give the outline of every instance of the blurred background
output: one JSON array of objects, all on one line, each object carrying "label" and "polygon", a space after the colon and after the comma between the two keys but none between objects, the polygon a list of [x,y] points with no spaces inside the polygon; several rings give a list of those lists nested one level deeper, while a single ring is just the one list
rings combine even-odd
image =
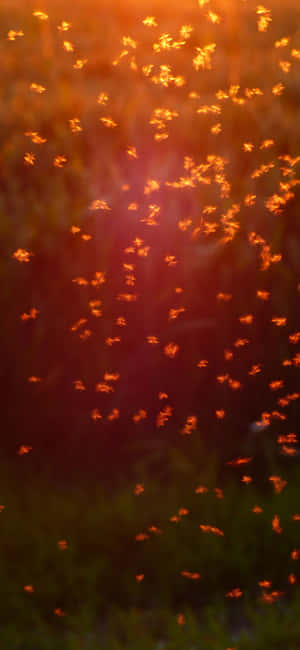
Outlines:
[{"label": "blurred background", "polygon": [[[250,0],[188,0],[184,2],[80,0],[75,2],[6,0],[0,6],[0,143],[1,396],[2,400],[1,487],[2,559],[0,564],[1,642],[13,650],[101,648],[189,650],[204,637],[207,649],[299,648],[300,632],[296,614],[299,608],[295,562],[299,557],[299,476],[298,470],[299,382],[300,221],[298,216],[300,9],[297,2],[269,0],[266,8]],[[225,538],[199,532],[199,521],[226,530]],[[224,596],[241,585],[244,605],[237,596]],[[243,458],[247,466],[227,465],[233,458]],[[259,612],[260,602],[274,607]],[[241,628],[253,633],[240,638]]]},{"label": "blurred background", "polygon": [[[297,368],[281,366],[293,349],[287,336],[297,328],[299,264],[299,221],[297,211],[297,162],[299,93],[297,47],[300,43],[297,5],[289,2],[284,9],[275,1],[265,13],[273,18],[259,29],[257,8],[253,2],[214,2],[214,7],[191,0],[175,7],[158,2],[97,3],[80,1],[70,4],[8,2],[1,6],[1,208],[2,349],[1,392],[4,403],[2,456],[14,456],[20,444],[31,445],[38,465],[48,456],[57,467],[63,457],[63,471],[101,456],[103,469],[120,466],[125,473],[138,454],[162,452],[170,444],[183,445],[178,432],[188,415],[196,415],[202,443],[218,450],[221,460],[248,439],[249,428],[263,412],[276,407],[276,399],[296,388]],[[192,158],[195,169],[213,155],[224,161],[218,185],[209,169],[204,182],[195,180],[191,186],[169,187],[186,174],[184,161]],[[263,237],[272,254],[281,253],[282,261],[262,270],[258,247],[248,244],[251,231]],[[174,415],[162,430],[154,425],[160,409],[159,391],[167,392]],[[120,379],[109,394],[95,394],[94,387],[107,372],[119,372]],[[224,349],[230,349],[235,339],[250,334],[251,345],[236,352],[230,366],[224,359]],[[74,278],[92,278],[97,270],[105,273],[105,282],[96,289],[74,283]],[[216,43],[209,65],[194,63],[199,48]],[[229,366],[233,377],[241,382],[243,390],[232,390],[215,378],[226,373]],[[150,250],[143,255],[123,253],[138,236]],[[225,221],[233,208],[234,236],[224,244]],[[29,264],[19,263],[12,255],[19,248],[33,252]],[[180,347],[176,359],[167,358],[162,348],[172,340]],[[81,318],[86,318],[87,338],[69,330]],[[147,418],[136,427],[131,418],[140,409],[147,409]],[[297,402],[288,404],[291,430],[297,419]],[[91,314],[90,300],[101,300],[101,318]],[[138,302],[118,302],[118,294],[136,293]],[[249,378],[250,363],[263,365],[263,373]],[[280,391],[270,392],[269,381],[284,378]],[[276,316],[287,318],[287,327],[277,327],[269,321]],[[177,318],[167,320],[169,309],[186,308]],[[239,316],[253,314],[252,325],[240,325]],[[97,407],[104,419],[96,424],[89,415]],[[121,411],[119,420],[106,421],[114,407]],[[22,320],[21,315],[37,308],[37,317]],[[258,300],[257,289],[269,292],[269,300]],[[208,359],[208,368],[200,371],[196,364],[200,359]],[[226,418],[218,422],[215,409],[226,409]],[[127,328],[115,325],[118,316],[128,319]],[[121,335],[122,341],[107,345],[106,338]],[[87,390],[74,390],[74,381],[82,380]],[[145,342],[150,334],[159,338],[158,346]],[[276,194],[278,202],[268,208],[265,202]],[[157,225],[149,224],[151,212],[156,212]],[[253,179],[253,172],[265,165],[266,170]],[[125,278],[124,264],[134,265]],[[293,163],[280,161],[280,156],[290,156]],[[174,255],[174,265],[165,261],[167,255]],[[41,378],[41,382],[27,382],[30,376]],[[117,126],[100,122],[109,117]],[[76,234],[69,231],[73,225],[82,230]]]}]

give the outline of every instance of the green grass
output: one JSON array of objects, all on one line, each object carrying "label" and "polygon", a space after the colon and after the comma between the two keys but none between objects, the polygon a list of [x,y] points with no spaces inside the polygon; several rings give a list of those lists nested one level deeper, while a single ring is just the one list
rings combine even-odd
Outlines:
[{"label": "green grass", "polygon": [[[0,643],[8,650],[44,648],[102,648],[124,648],[148,650],[155,647],[156,640],[166,640],[168,650],[190,649],[196,641],[204,644],[206,636],[212,639],[210,647],[220,650],[230,647],[230,635],[240,620],[255,618],[250,627],[258,638],[253,646],[245,638],[237,648],[266,647],[273,635],[284,642],[290,639],[290,650],[297,649],[297,617],[292,614],[299,601],[298,585],[288,585],[288,575],[293,572],[299,577],[298,562],[290,559],[291,550],[299,545],[299,522],[291,519],[299,503],[299,474],[290,470],[287,486],[277,495],[268,483],[263,490],[231,480],[224,486],[224,499],[216,499],[213,476],[209,472],[199,475],[191,465],[189,479],[183,474],[167,487],[145,474],[142,478],[146,489],[142,495],[134,496],[134,483],[112,492],[94,483],[86,487],[71,485],[63,489],[34,476],[25,484],[4,465],[1,469],[1,503],[6,506],[0,515]],[[285,592],[277,602],[269,604],[259,602],[262,591],[257,581],[272,580],[272,589]],[[217,526],[225,532],[224,537],[201,532],[199,523]],[[147,532],[149,526],[159,526],[162,534],[148,533],[150,538],[138,543],[135,539],[136,533]],[[236,586],[243,590],[242,599],[229,601],[225,594]],[[273,531],[271,522],[274,514],[279,514],[283,532],[280,536]],[[183,570],[201,573],[201,580],[191,580],[181,575]],[[182,506],[190,511],[177,522],[169,522]],[[186,625],[178,627],[176,614],[186,612]],[[207,494],[194,494],[199,483],[210,488]],[[252,506],[258,503],[263,509],[262,514],[253,514]],[[58,548],[58,540],[66,540],[68,547],[64,551]],[[144,573],[144,580],[137,584],[135,575]],[[66,615],[58,617],[53,612],[59,607]],[[33,585],[34,593],[24,591],[24,585]],[[88,635],[94,636],[89,646]],[[282,650],[279,642],[273,647]]]}]

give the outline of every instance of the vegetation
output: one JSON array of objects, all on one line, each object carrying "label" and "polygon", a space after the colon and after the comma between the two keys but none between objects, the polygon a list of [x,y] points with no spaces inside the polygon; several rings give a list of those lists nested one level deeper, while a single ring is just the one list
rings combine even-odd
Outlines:
[{"label": "vegetation", "polygon": [[[264,490],[240,483],[234,468],[221,497],[216,494],[213,467],[199,474],[191,464],[181,471],[175,466],[177,481],[167,489],[149,476],[143,475],[145,490],[140,495],[130,483],[113,492],[100,486],[98,482],[78,486],[58,487],[46,477],[28,477],[25,481],[5,465],[1,469],[1,496],[5,506],[1,513],[1,641],[3,648],[17,649],[54,648],[136,648],[144,649],[163,647],[170,649],[201,647],[224,650],[236,644],[238,648],[282,648],[288,643],[292,650],[298,649],[299,631],[297,611],[300,596],[298,586],[291,581],[291,574],[296,580],[298,561],[291,557],[300,522],[295,517],[299,503],[299,473],[290,471],[288,483],[277,494],[271,481],[266,482]],[[224,537],[200,530],[200,524],[210,524],[224,531]],[[279,515],[283,533],[279,534],[271,525],[275,514]],[[237,587],[243,592],[239,598],[227,596]],[[148,539],[137,541],[138,533],[148,533]],[[255,505],[263,508],[261,513],[252,512]],[[177,521],[170,519],[182,512]],[[208,491],[199,492],[200,485]]]},{"label": "vegetation", "polygon": [[168,3],[157,0],[79,0],[75,2],[10,0],[0,5],[1,104],[0,197],[1,360],[2,434],[0,469],[0,650],[251,650],[300,650],[299,593],[299,375],[300,223],[298,218],[300,13],[296,0],[268,0],[268,7],[244,0],[188,0]]}]

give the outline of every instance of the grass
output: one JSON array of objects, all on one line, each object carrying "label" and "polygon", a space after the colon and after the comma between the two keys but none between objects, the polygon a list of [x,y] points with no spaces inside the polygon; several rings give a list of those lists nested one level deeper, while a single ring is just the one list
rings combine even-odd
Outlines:
[{"label": "grass", "polygon": [[[0,622],[0,641],[5,649],[55,648],[111,648],[156,648],[160,639],[168,650],[192,648],[195,643],[204,643],[206,636],[212,639],[209,647],[222,650],[230,646],[230,636],[246,621],[253,637],[239,641],[238,648],[266,647],[273,635],[279,648],[290,639],[290,648],[297,648],[297,617],[291,618],[300,598],[298,584],[289,584],[288,575],[298,575],[298,562],[291,559],[291,551],[297,546],[299,522],[292,519],[299,502],[299,473],[290,470],[287,484],[279,495],[267,481],[264,490],[241,484],[236,477],[226,483],[222,499],[216,497],[213,475],[207,471],[199,475],[192,466],[189,479],[179,474],[175,483],[166,487],[145,474],[143,478],[145,490],[139,497],[134,494],[134,484],[111,492],[96,482],[87,487],[72,485],[63,489],[45,479],[32,477],[25,484],[4,464],[1,470],[1,496],[4,507],[1,513]],[[210,524],[224,531],[224,537],[201,532],[199,524]],[[283,592],[278,601],[269,604],[261,601],[261,595],[275,591]],[[279,515],[283,533],[278,534],[272,530],[272,517]],[[226,597],[226,593],[238,587],[244,592],[237,600]],[[201,579],[192,580],[181,575],[182,571],[200,573]],[[169,521],[181,508],[189,511],[176,522]],[[196,495],[195,490],[199,483],[209,488],[207,493]],[[269,579],[273,586],[264,590],[257,583]],[[180,612],[185,615],[186,625],[178,626],[177,617]],[[143,531],[150,538],[137,542],[135,536]],[[252,513],[253,505],[261,505],[263,513]],[[59,548],[58,541],[66,540],[66,548]],[[162,532],[148,532],[153,525]],[[145,577],[140,583],[135,580],[142,573]],[[65,615],[60,616],[53,611],[59,608]],[[23,589],[32,584],[32,592]]]}]

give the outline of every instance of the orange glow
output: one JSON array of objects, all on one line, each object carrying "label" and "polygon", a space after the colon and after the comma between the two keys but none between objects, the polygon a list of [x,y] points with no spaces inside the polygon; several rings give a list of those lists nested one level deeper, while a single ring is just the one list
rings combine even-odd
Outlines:
[{"label": "orange glow", "polygon": [[102,419],[102,415],[100,413],[98,408],[96,408],[92,410],[90,416],[91,414],[91,417],[95,422],[101,419]]},{"label": "orange glow", "polygon": [[235,588],[227,593],[226,592],[226,597],[232,598],[236,599],[241,597],[243,593],[240,589],[241,588]]},{"label": "orange glow", "polygon": [[24,249],[20,249],[20,248],[13,253],[12,257],[14,257],[18,261],[22,263],[23,262],[29,262],[31,257],[32,257],[33,253]]},{"label": "orange glow", "polygon": [[20,316],[21,320],[26,321],[26,320],[35,319],[40,312],[39,310],[35,308],[31,308],[28,313],[24,313]]},{"label": "orange glow", "polygon": [[186,577],[193,580],[197,580],[201,578],[201,575],[199,573],[195,573],[187,571],[181,571],[181,575],[184,577]]},{"label": "orange glow", "polygon": [[195,489],[195,493],[198,494],[204,494],[208,492],[208,488],[204,486],[199,486]]},{"label": "orange glow", "polygon": [[105,127],[109,128],[113,128],[117,127],[117,123],[110,117],[101,117],[100,120],[104,125]]},{"label": "orange glow", "polygon": [[179,346],[176,344],[172,342],[169,342],[164,348],[165,355],[171,358],[174,358],[176,355],[179,349]]},{"label": "orange glow", "polygon": [[46,90],[47,89],[43,86],[34,82],[33,81],[30,85],[30,89],[39,94],[41,94],[45,92]]},{"label": "orange glow", "polygon": [[270,8],[268,9],[261,5],[259,5],[256,12],[258,16],[257,24],[259,32],[265,32],[268,28],[270,22],[272,21]]},{"label": "orange glow", "polygon": [[142,20],[143,24],[148,27],[155,27],[157,26],[157,22],[155,17],[151,16],[148,16]]},{"label": "orange glow", "polygon": [[137,542],[138,541],[143,541],[147,539],[149,539],[149,535],[148,535],[144,533],[140,533],[138,534],[137,534],[135,538]]},{"label": "orange glow", "polygon": [[208,361],[206,360],[201,360],[197,363],[197,367],[202,368],[203,368],[207,367],[208,363]]},{"label": "orange glow", "polygon": [[272,522],[272,525],[273,531],[277,533],[277,534],[281,534],[282,533],[282,529],[280,525],[280,518],[278,515],[274,515]]},{"label": "orange glow", "polygon": [[182,614],[178,614],[177,618],[177,622],[179,626],[185,625],[186,621],[184,615]]},{"label": "orange glow", "polygon": [[[300,454],[298,434],[288,431],[296,427],[300,396],[296,383],[300,362],[298,317],[300,290],[297,207],[300,179],[296,81],[300,60],[298,21],[278,19],[288,8],[252,4],[246,0],[190,0],[180,3],[107,3],[107,8],[82,2],[67,4],[66,21],[53,3],[42,2],[40,8],[21,6],[4,23],[2,47],[4,137],[1,155],[4,252],[12,279],[4,274],[4,295],[11,293],[12,309],[7,311],[9,328],[18,338],[16,353],[11,344],[15,376],[2,393],[16,395],[23,381],[24,394],[19,413],[12,412],[15,462],[30,472],[43,448],[51,465],[51,450],[70,448],[69,458],[83,467],[85,452],[92,471],[107,474],[112,484],[129,470],[128,494],[112,528],[121,537],[120,558],[136,542],[150,542],[136,547],[135,561],[131,563],[129,591],[136,592],[138,609],[147,609],[147,589],[159,584],[159,573],[166,559],[167,576],[172,569],[184,599],[173,597],[181,609],[186,594],[202,586],[181,579],[204,581],[199,600],[209,599],[216,576],[222,575],[222,566],[210,567],[205,558],[222,559],[236,527],[227,526],[228,512],[241,519],[241,535],[250,530],[248,545],[267,528],[266,543],[283,553],[281,582],[271,568],[267,551],[265,569],[252,577],[252,588],[228,565],[220,590],[226,606],[239,607],[234,601],[253,591],[263,603],[273,604],[298,583],[297,566],[287,562],[300,560],[298,541],[300,515],[293,496],[292,475]],[[57,562],[70,563],[77,546],[70,526],[57,529],[51,544]],[[46,605],[45,615],[66,616],[67,602],[57,596]],[[175,559],[175,539],[177,544],[201,543],[199,563],[192,549],[180,548]],[[152,482],[165,473],[168,479],[160,484],[154,510],[149,504],[153,498]],[[231,506],[231,481],[246,512]],[[215,483],[211,482],[210,449],[216,451]],[[175,610],[177,625],[183,626],[190,621]],[[120,597],[124,598],[124,574],[120,576]],[[23,592],[34,593],[35,587],[28,583]],[[29,571],[23,582],[36,579]],[[119,559],[110,576],[114,582]],[[290,510],[280,507],[290,499]],[[215,640],[203,638],[208,648]],[[51,419],[59,417],[57,431]],[[46,427],[39,435],[39,421]],[[178,645],[185,650],[189,639]]]},{"label": "orange glow", "polygon": [[147,415],[147,411],[143,409],[140,409],[138,412],[133,415],[133,418],[132,418],[135,423],[137,423],[141,421],[146,419]]},{"label": "orange glow", "polygon": [[16,39],[16,37],[20,37],[24,36],[24,34],[23,30],[19,30],[17,31],[12,29],[8,31],[7,38],[7,39],[11,41],[17,40]]},{"label": "orange glow", "polygon": [[64,611],[61,608],[57,608],[53,610],[55,615],[59,617],[62,617],[66,615]]},{"label": "orange glow", "polygon": [[68,548],[68,544],[66,540],[62,539],[64,540],[59,540],[57,544],[59,549],[62,550],[66,550]]},{"label": "orange glow", "polygon": [[242,482],[248,485],[249,484],[253,481],[253,478],[251,476],[247,475],[243,475],[243,477],[241,479]]},{"label": "orange glow", "polygon": [[251,457],[239,457],[230,461],[229,461],[226,463],[227,465],[236,466],[244,465],[249,463],[253,460],[253,456]]},{"label": "orange glow", "polygon": [[32,450],[32,447],[28,445],[21,445],[18,450],[18,455],[22,455],[27,454]]},{"label": "orange glow", "polygon": [[66,162],[67,162],[67,158],[63,155],[59,155],[54,158],[53,164],[55,167],[59,167],[59,168],[63,167]]},{"label": "orange glow", "polygon": [[32,15],[42,21],[48,20],[48,18],[49,16],[44,12],[37,10],[35,10]]},{"label": "orange glow", "polygon": [[278,493],[280,493],[285,486],[287,485],[287,481],[286,481],[280,478],[282,477],[276,476],[270,476],[269,479],[270,482],[273,483],[275,492]]},{"label": "orange glow", "polygon": [[291,553],[291,559],[294,560],[299,560],[300,558],[300,549],[294,549]]},{"label": "orange glow", "polygon": [[134,489],[134,494],[138,496],[139,495],[143,493],[144,491],[144,486],[143,484],[139,484],[137,483]]},{"label": "orange glow", "polygon": [[118,419],[119,419],[120,415],[120,410],[116,408],[113,408],[111,412],[107,416],[107,420],[110,421],[114,421]]},{"label": "orange glow", "polygon": [[173,410],[171,406],[167,405],[158,413],[156,420],[156,425],[157,427],[161,427],[165,425],[171,415]]},{"label": "orange glow", "polygon": [[201,525],[199,526],[202,531],[208,533],[206,532],[211,532],[216,535],[219,536],[224,536],[224,532],[220,529],[219,528],[207,525],[203,525],[199,524]]},{"label": "orange glow", "polygon": [[144,579],[144,574],[137,574],[136,577],[136,581],[138,582],[142,582]]}]

